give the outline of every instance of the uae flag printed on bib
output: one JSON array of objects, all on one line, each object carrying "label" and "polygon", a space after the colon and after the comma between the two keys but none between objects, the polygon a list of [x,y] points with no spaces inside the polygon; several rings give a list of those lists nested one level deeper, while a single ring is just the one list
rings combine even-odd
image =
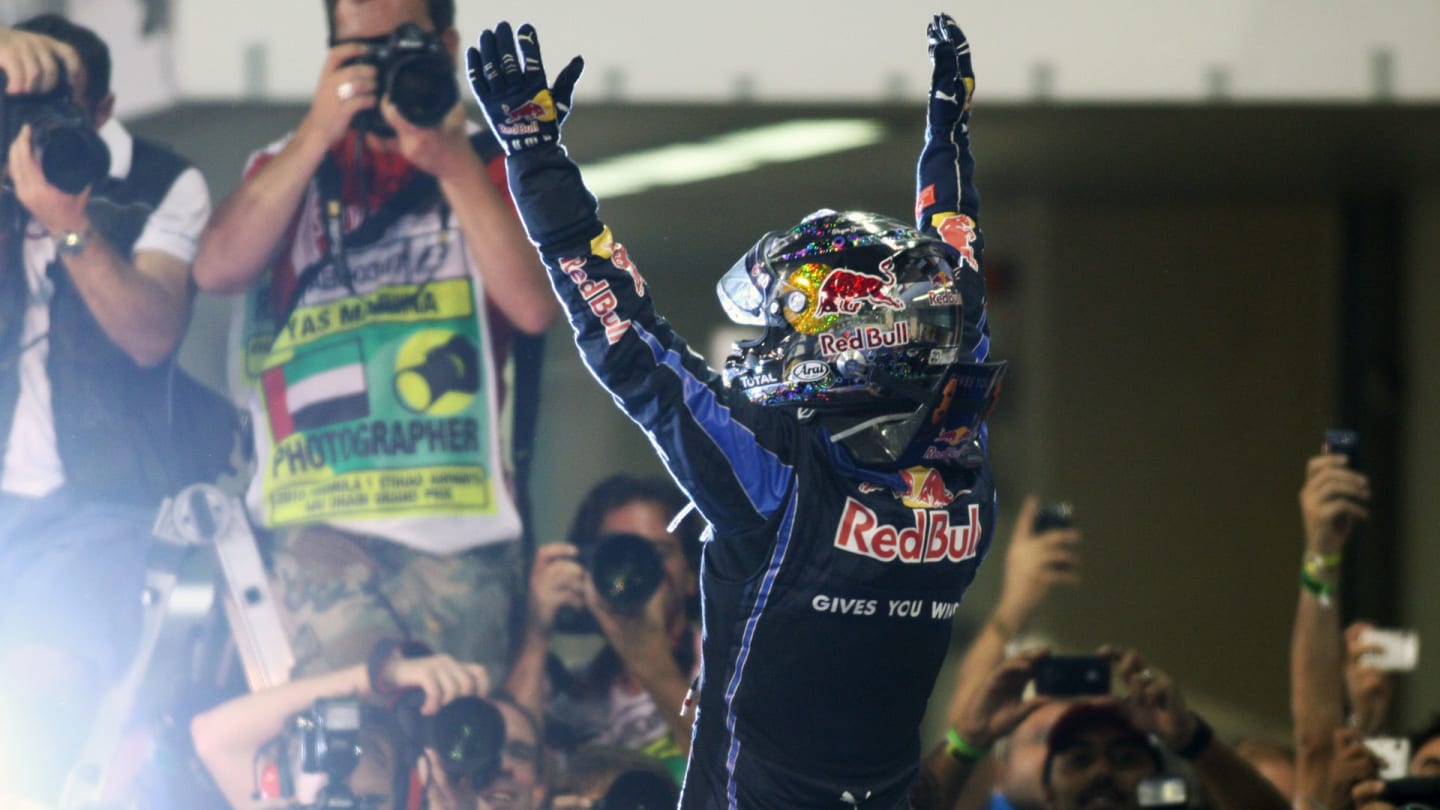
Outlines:
[{"label": "uae flag printed on bib", "polygon": [[364,360],[358,340],[348,340],[296,354],[290,362],[264,372],[263,383],[272,431],[277,442],[294,433],[368,417],[370,413],[365,376]]}]

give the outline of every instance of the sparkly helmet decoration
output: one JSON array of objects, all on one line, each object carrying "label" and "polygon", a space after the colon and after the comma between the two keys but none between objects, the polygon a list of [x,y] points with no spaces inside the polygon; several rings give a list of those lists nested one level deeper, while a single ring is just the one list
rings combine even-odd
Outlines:
[{"label": "sparkly helmet decoration", "polygon": [[971,448],[1003,374],[1003,364],[984,366],[983,285],[976,272],[974,302],[965,302],[955,253],[942,242],[900,221],[872,213],[821,210],[791,229],[767,234],[721,278],[716,290],[727,314],[736,324],[765,327],[759,338],[736,343],[724,370],[726,382],[759,406],[809,408],[860,464],[879,469],[973,461],[978,448]]}]

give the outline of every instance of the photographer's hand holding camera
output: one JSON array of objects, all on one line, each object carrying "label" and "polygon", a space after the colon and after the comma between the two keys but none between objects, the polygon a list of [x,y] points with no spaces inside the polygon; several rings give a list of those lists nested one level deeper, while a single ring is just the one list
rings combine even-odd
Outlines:
[{"label": "photographer's hand holding camera", "polygon": [[[88,731],[104,690],[128,665],[140,632],[142,591],[155,507],[180,486],[213,477],[229,457],[228,413],[222,402],[212,424],[204,402],[190,398],[199,387],[173,364],[186,325],[192,296],[190,264],[210,209],[207,186],[197,169],[161,145],[133,136],[113,117],[110,52],[100,36],[57,15],[45,14],[0,30],[0,62],[5,88],[0,104],[0,143],[5,179],[0,205],[0,445],[5,445],[0,476],[0,750],[27,752],[24,768],[0,760],[0,791],[53,802]],[[220,464],[198,459],[223,444]]]},{"label": "photographer's hand holding camera", "polygon": [[554,696],[556,713],[573,731],[574,741],[557,737],[559,746],[595,741],[646,752],[680,769],[689,744],[693,712],[681,713],[695,662],[695,634],[687,616],[687,599],[696,593],[695,563],[687,549],[699,547],[695,520],[683,521],[673,534],[667,520],[686,503],[669,481],[616,475],[593,487],[579,508],[568,543],[548,543],[537,550],[531,576],[526,635],[506,686],[521,704],[538,713],[545,712],[544,677],[551,638],[554,632],[599,632],[608,643],[570,690]]},{"label": "photographer's hand holding camera", "polygon": [[[369,704],[384,700],[383,696],[417,690],[424,694],[419,714],[432,717],[458,698],[487,696],[491,684],[485,668],[441,654],[415,658],[390,657],[378,668],[374,684],[366,665],[354,666],[238,697],[194,717],[190,728],[195,750],[230,804],[236,808],[284,807],[291,803],[279,797],[256,795],[265,788],[257,783],[258,773],[276,761],[273,755],[288,756],[284,745],[271,746],[283,737],[287,724],[325,699],[355,697]],[[368,750],[363,743],[361,758],[348,787],[358,796],[380,795],[392,800],[391,775],[384,764],[395,758],[395,751]],[[426,748],[424,772],[429,773],[433,800],[470,808],[476,807],[471,786],[457,785],[444,778],[436,752]],[[386,741],[384,734],[368,728],[363,739]],[[293,769],[292,762],[280,766]],[[270,762],[260,761],[269,754]]]}]

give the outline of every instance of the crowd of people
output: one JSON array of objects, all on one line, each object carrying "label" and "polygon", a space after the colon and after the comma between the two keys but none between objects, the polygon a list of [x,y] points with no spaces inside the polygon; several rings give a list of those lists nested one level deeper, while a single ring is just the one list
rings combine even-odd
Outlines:
[{"label": "crowd of people", "polygon": [[[11,271],[0,276],[0,415],[8,418],[0,495],[0,805],[55,807],[104,694],[134,651],[155,506],[183,485],[238,471],[295,665],[285,684],[221,695],[185,719],[191,770],[214,806],[621,810],[625,808],[1178,808],[1335,810],[1440,805],[1440,718],[1401,744],[1390,733],[1394,676],[1375,667],[1372,626],[1340,622],[1340,558],[1355,525],[1368,517],[1369,481],[1337,447],[1310,459],[1299,498],[1304,542],[1291,652],[1292,739],[1235,739],[1190,708],[1175,678],[1138,650],[1113,646],[1075,657],[1028,644],[1027,630],[1054,588],[1080,588],[1083,537],[1068,517],[1024,498],[1003,553],[1002,593],[970,640],[953,683],[938,682],[958,607],[993,545],[998,512],[986,424],[1006,369],[992,358],[970,120],[975,81],[968,40],[950,17],[938,14],[926,28],[931,74],[913,223],[865,212],[822,210],[762,237],[718,282],[725,314],[760,331],[713,371],[658,314],[643,276],[609,228],[560,140],[584,61],[547,76],[535,28],[499,23],[465,52],[471,89],[489,126],[468,122],[454,70],[461,53],[453,0],[326,0],[329,46],[308,111],[290,134],[252,153],[241,184],[213,213],[200,172],[165,147],[131,136],[112,116],[109,52],[96,34],[52,14],[0,30],[7,116],[9,138],[0,245]],[[564,310],[587,368],[655,446],[670,478],[598,472],[563,541],[531,543],[503,414],[534,408],[504,371],[519,343],[545,332]],[[196,289],[245,297],[235,345],[249,420],[180,371],[175,358]],[[932,695],[948,696],[945,741],[922,751],[919,728]],[[557,634],[592,636],[600,652],[577,667],[555,654]]]}]

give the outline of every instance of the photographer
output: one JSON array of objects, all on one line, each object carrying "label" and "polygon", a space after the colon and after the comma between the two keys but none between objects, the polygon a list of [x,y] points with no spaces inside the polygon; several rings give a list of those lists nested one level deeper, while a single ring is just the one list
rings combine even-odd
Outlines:
[{"label": "photographer", "polygon": [[[320,700],[355,696],[368,706],[383,706],[408,689],[423,692],[420,714],[431,718],[460,698],[485,696],[489,690],[489,678],[483,667],[441,655],[408,658],[392,655],[375,665],[373,678],[367,665],[353,666],[238,697],[194,717],[190,730],[197,753],[232,808],[285,807],[295,800],[269,794],[286,779],[277,775],[280,768],[288,770],[292,781],[297,776],[291,755],[284,729],[291,719],[312,709]],[[407,786],[412,765],[419,781],[426,788],[431,808],[479,808],[477,786],[449,782],[433,748],[414,763],[397,761],[409,742],[390,711],[366,711],[358,735],[361,754],[346,787],[358,797],[370,797],[382,807],[404,807],[405,796],[396,796],[396,768]],[[526,723],[512,724],[511,719],[524,716],[511,708],[506,717],[507,742],[534,745],[533,729]],[[524,794],[528,802],[534,788],[533,767],[530,779],[513,780],[519,769],[513,763],[505,770],[510,780],[506,798]]]},{"label": "photographer", "polygon": [[[698,634],[687,617],[687,604],[697,595],[698,535],[695,518],[683,521],[673,534],[666,526],[687,502],[669,481],[616,474],[593,487],[579,506],[567,543],[548,544],[537,550],[532,574],[525,637],[508,685],[517,700],[552,719],[551,743],[568,749],[588,742],[645,752],[667,764],[677,779],[683,774],[684,757],[689,748],[691,715],[682,716],[679,710],[698,667]],[[631,608],[613,605],[598,593],[593,580],[604,580],[612,568],[594,554],[600,545],[622,533],[638,536],[650,544],[661,566],[653,594]],[[594,618],[595,632],[602,633],[608,643],[578,678],[566,677],[544,689],[543,672],[559,662],[549,655],[549,644],[561,616],[575,622],[580,608]],[[550,706],[544,705],[546,693],[551,694]],[[588,573],[581,560],[591,561]]]},{"label": "photographer", "polygon": [[155,513],[163,498],[188,483],[213,478],[229,464],[234,412],[178,369],[175,356],[189,317],[192,294],[190,267],[210,207],[205,180],[185,160],[157,144],[132,136],[114,117],[109,48],[95,33],[56,15],[42,15],[0,31],[0,67],[6,79],[0,124],[6,179],[0,198],[0,436],[5,437],[0,489],[0,751],[25,753],[0,756],[0,791],[52,803],[91,726],[104,689],[127,667],[139,636],[145,565]]},{"label": "photographer", "polygon": [[[1440,778],[1440,715],[1436,715],[1426,726],[1410,736],[1411,756],[1407,770],[1407,777]],[[1356,783],[1352,789],[1350,796],[1360,810],[1394,810],[1396,805],[1380,798],[1385,794],[1386,784],[1374,776],[1373,769],[1368,778]],[[1440,801],[1429,797],[1426,802],[1415,807],[1440,806]]]},{"label": "photographer", "polygon": [[300,674],[321,672],[359,662],[377,639],[400,635],[503,673],[511,650],[511,611],[521,581],[520,524],[502,456],[503,370],[514,330],[541,334],[558,312],[534,252],[507,201],[501,155],[492,137],[467,122],[455,78],[454,0],[327,0],[330,45],[309,110],[293,133],[253,154],[240,187],[222,204],[203,239],[195,273],[202,289],[229,294],[249,290],[240,347],[258,458],[248,502],[254,520],[277,530],[274,568],[278,601],[291,635]]},{"label": "photographer", "polygon": [[[1105,647],[1098,654],[1109,658],[1124,695],[1086,699],[1070,705],[1055,721],[1047,737],[1041,776],[1045,809],[1074,810],[1102,801],[1107,807],[1137,807],[1137,788],[1142,779],[1161,774],[1165,757],[1155,743],[1191,764],[1214,810],[1284,810],[1290,803],[1262,776],[1215,736],[1207,724],[1189,709],[1169,676],[1149,666],[1136,652]],[[925,767],[912,795],[915,808],[950,808],[972,769],[992,743],[1054,700],[1043,696],[1024,700],[1024,691],[1045,651],[1034,651],[1012,657],[991,673],[954,726],[963,745],[952,739],[931,755],[953,759],[957,767]]]}]

